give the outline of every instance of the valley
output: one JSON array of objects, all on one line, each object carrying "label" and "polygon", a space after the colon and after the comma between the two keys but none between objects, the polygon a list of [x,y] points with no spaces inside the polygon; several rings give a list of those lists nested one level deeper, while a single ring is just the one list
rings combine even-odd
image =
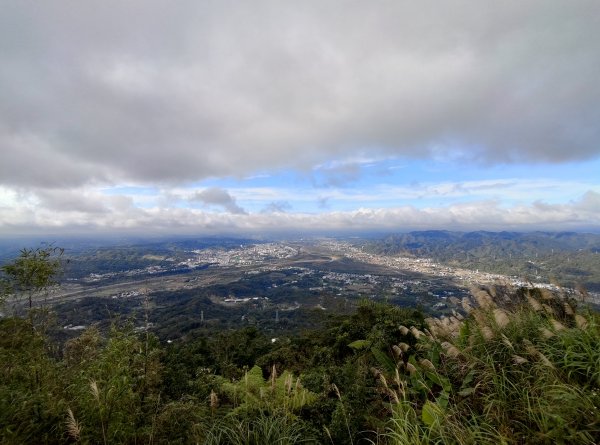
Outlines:
[{"label": "valley", "polygon": [[[151,320],[150,328],[163,339],[172,339],[194,330],[229,329],[245,325],[252,325],[274,332],[297,332],[323,322],[329,317],[350,313],[363,300],[385,302],[402,307],[420,307],[425,313],[440,316],[462,311],[462,299],[470,295],[470,290],[479,286],[535,287],[564,292],[585,303],[600,304],[600,293],[578,290],[542,281],[540,277],[528,277],[504,274],[458,266],[450,260],[444,262],[406,252],[394,253],[375,252],[365,240],[321,238],[308,240],[253,242],[246,240],[238,244],[228,240],[221,245],[198,246],[193,243],[159,243],[148,247],[138,246],[99,249],[95,254],[79,252],[69,258],[61,285],[42,297],[38,304],[52,306],[64,330],[81,329],[95,323],[108,327],[115,317],[130,317],[141,330]],[[81,262],[95,261],[105,264],[94,272],[83,274]],[[19,311],[19,304],[13,302],[12,309]],[[118,258],[109,262],[105,261],[106,257]]]}]

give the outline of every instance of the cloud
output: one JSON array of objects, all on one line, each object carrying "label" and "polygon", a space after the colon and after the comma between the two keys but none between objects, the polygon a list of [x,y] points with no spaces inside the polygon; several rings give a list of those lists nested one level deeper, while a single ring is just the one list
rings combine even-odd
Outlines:
[{"label": "cloud", "polygon": [[[23,200],[21,205],[3,208],[0,202],[0,235],[59,233],[65,234],[86,233],[102,233],[171,234],[175,231],[180,234],[275,233],[289,231],[315,233],[331,231],[346,232],[373,230],[400,231],[419,229],[489,230],[578,230],[597,231],[600,226],[600,194],[590,191],[577,200],[566,204],[550,204],[541,202],[525,205],[504,206],[498,201],[486,200],[435,207],[417,208],[413,206],[402,206],[384,209],[373,209],[361,208],[349,211],[325,211],[321,213],[295,213],[281,212],[244,214],[239,212],[209,212],[201,209],[156,207],[145,209],[125,205],[117,212],[87,212],[67,206],[50,208],[38,208],[34,200]],[[110,206],[114,196],[102,204]]]},{"label": "cloud", "polygon": [[314,185],[321,187],[342,187],[347,186],[359,180],[361,175],[361,165],[356,163],[345,163],[340,165],[336,165],[331,167],[315,170],[313,174],[314,178]]},{"label": "cloud", "polygon": [[264,213],[279,213],[286,212],[292,208],[291,204],[289,202],[285,201],[278,201],[276,202],[272,202],[267,205],[262,211]]},{"label": "cloud", "polygon": [[319,196],[317,199],[317,206],[321,209],[326,209],[331,207],[330,201],[331,197],[329,196]]},{"label": "cloud", "polygon": [[60,188],[124,182],[174,184],[232,175],[242,177],[279,168],[307,169],[330,159],[351,158],[368,152],[379,156],[450,159],[487,163],[518,162],[557,162],[598,158],[600,134],[600,43],[597,20],[600,3],[592,0],[534,0],[494,2],[381,1],[371,5],[325,0],[317,2],[179,2],[176,7],[164,0],[85,2],[56,1],[50,2],[7,2],[0,18],[0,184],[15,186]]},{"label": "cloud", "polygon": [[589,190],[582,196],[581,200],[575,203],[574,206],[577,210],[593,213],[600,213],[600,193]]},{"label": "cloud", "polygon": [[229,194],[226,190],[217,187],[213,187],[194,193],[189,200],[191,202],[200,202],[205,204],[221,206],[229,212],[233,214],[246,214],[245,210],[236,204],[236,199]]},{"label": "cloud", "polygon": [[91,214],[106,213],[110,211],[108,206],[103,201],[108,200],[103,196],[96,194],[79,193],[75,191],[40,190],[36,194],[39,200],[39,206],[51,210],[59,212],[79,212]]}]

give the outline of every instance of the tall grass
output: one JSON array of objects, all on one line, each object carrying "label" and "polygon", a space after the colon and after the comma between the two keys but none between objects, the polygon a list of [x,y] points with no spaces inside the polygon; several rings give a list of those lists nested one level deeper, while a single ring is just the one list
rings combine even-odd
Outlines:
[{"label": "tall grass", "polygon": [[530,444],[600,444],[600,333],[597,315],[589,311],[578,312],[571,301],[560,295],[545,292],[521,291],[513,294],[480,289],[474,293],[476,303],[466,300],[464,305],[471,311],[463,321],[455,317],[443,320],[430,319],[427,336],[416,335],[419,343],[398,362],[397,372],[406,388],[390,398],[390,418],[387,429],[378,439],[381,443],[398,444],[478,444],[483,443]]}]

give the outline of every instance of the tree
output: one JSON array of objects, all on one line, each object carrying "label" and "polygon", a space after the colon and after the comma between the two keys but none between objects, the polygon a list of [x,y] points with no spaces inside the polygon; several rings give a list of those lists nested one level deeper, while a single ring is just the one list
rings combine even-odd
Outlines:
[{"label": "tree", "polygon": [[8,295],[12,295],[16,297],[25,296],[28,302],[28,308],[32,310],[34,298],[47,292],[53,285],[57,284],[57,279],[63,267],[62,257],[65,249],[51,246],[32,249],[25,248],[20,251],[20,255],[12,262],[0,267],[0,278],[2,286],[2,299]]}]

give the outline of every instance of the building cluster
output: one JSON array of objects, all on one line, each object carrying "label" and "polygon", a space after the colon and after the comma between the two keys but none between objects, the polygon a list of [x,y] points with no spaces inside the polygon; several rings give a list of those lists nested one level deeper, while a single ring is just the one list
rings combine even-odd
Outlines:
[{"label": "building cluster", "polygon": [[196,255],[185,263],[191,266],[203,264],[215,264],[221,266],[247,266],[256,265],[267,261],[285,259],[290,258],[298,254],[298,250],[282,243],[267,243],[261,244],[244,246],[234,249],[218,249],[214,248],[192,251]]}]

